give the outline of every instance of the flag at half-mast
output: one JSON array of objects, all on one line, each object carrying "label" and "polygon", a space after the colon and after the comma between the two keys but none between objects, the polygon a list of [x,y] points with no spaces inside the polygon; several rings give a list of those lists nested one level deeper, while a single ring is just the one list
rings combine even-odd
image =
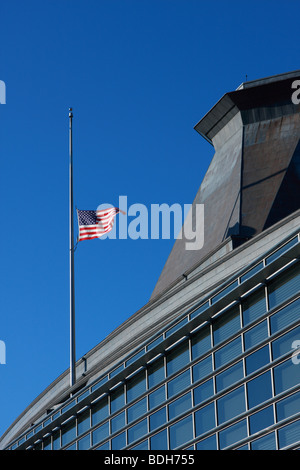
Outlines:
[{"label": "flag at half-mast", "polygon": [[79,230],[78,241],[86,240],[91,239],[98,238],[111,231],[113,227],[115,217],[117,213],[122,212],[119,208],[114,207],[103,210],[77,210]]}]

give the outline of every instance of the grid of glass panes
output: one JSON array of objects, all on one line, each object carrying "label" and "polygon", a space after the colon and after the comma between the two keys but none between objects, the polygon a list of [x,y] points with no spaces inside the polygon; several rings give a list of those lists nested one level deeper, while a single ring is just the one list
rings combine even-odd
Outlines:
[{"label": "grid of glass panes", "polygon": [[33,426],[12,444],[9,448],[14,449],[23,444],[24,448],[31,448],[31,445],[26,447],[26,440],[31,438],[39,433],[46,426],[62,414],[69,410],[85,398],[92,392],[99,389],[109,378],[114,377],[125,368],[134,362],[137,358],[141,358],[145,352],[150,350],[159,344],[172,333],[181,329],[181,327],[204,311],[225,295],[236,287],[244,282],[262,269],[266,265],[282,256],[286,251],[299,243],[299,234],[291,239],[266,257],[266,258],[244,273],[235,281],[205,302],[201,306],[165,331],[137,352],[134,352],[132,356],[128,358],[121,364],[104,376],[97,382],[78,396],[52,414],[45,420]]},{"label": "grid of glass panes", "polygon": [[277,275],[265,286],[261,286],[241,300],[239,304],[229,308],[218,315],[208,324],[200,325],[199,329],[165,351],[148,365],[82,410],[41,442],[36,444],[35,448],[54,449],[64,448],[75,449],[87,449],[91,448],[116,450],[124,448],[157,450],[181,448],[212,449],[223,449],[245,441],[243,448],[260,449],[284,448],[300,442],[300,368],[291,357],[294,342],[300,340],[300,298],[294,298],[300,288],[300,270],[298,262]]}]

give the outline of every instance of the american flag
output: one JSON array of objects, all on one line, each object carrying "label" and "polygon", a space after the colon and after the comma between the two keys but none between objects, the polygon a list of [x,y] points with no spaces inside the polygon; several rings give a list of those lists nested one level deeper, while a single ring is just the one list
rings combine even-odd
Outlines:
[{"label": "american flag", "polygon": [[78,217],[79,231],[78,241],[90,239],[98,238],[111,231],[113,227],[115,215],[119,212],[123,212],[116,208],[110,208],[105,210],[77,210]]}]

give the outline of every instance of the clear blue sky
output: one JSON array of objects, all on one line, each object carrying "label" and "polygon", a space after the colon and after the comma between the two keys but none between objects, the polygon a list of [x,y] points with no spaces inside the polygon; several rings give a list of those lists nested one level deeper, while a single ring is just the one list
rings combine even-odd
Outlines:
[{"label": "clear blue sky", "polygon": [[[213,154],[213,148],[196,133],[194,126],[225,92],[235,90],[248,75],[248,80],[299,69],[299,1],[254,0],[247,2],[224,0],[206,2],[201,0],[6,0],[1,3],[0,56],[0,79],[6,83],[6,105],[0,105],[1,283],[0,339],[6,343],[6,365],[0,365],[0,435],[37,396],[69,366],[68,151],[68,107],[74,108],[74,200],[79,209],[93,209],[105,202],[118,205],[119,195],[127,195],[129,204],[192,203]],[[75,256],[77,359],[87,352],[148,301],[173,244],[173,240],[93,240],[79,243]]]}]

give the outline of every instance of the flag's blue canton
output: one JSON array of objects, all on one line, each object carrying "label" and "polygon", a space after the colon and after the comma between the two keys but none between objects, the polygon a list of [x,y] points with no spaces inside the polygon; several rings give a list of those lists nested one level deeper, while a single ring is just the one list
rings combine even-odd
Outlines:
[{"label": "flag's blue canton", "polygon": [[78,211],[79,225],[94,225],[98,223],[97,214],[96,216],[96,211],[88,210],[84,211]]}]

